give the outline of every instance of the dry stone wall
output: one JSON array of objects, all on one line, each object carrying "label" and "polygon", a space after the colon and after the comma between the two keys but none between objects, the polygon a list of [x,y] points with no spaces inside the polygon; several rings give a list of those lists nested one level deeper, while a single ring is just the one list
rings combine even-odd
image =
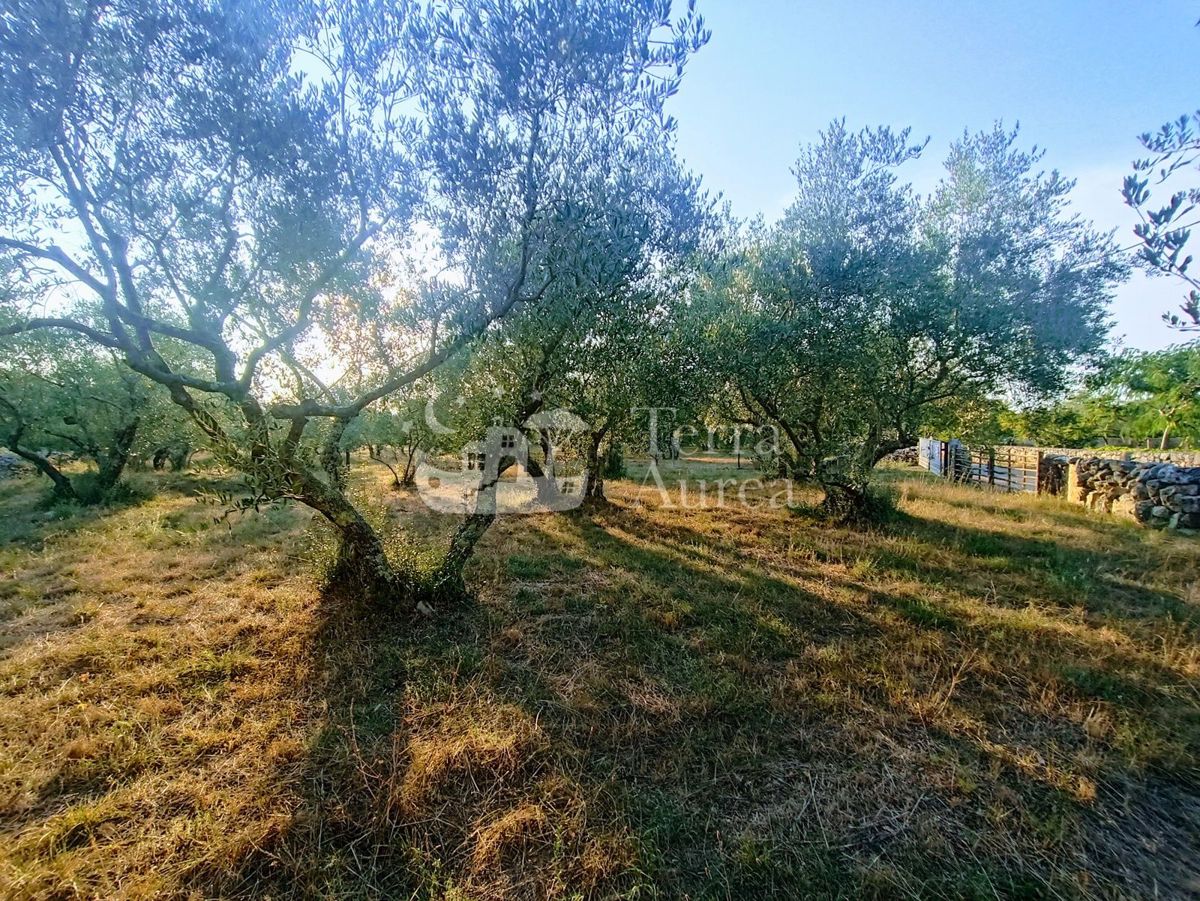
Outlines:
[{"label": "dry stone wall", "polygon": [[1172,463],[1184,468],[1200,467],[1200,452],[1172,449],[1163,451],[1150,449],[1111,451],[1081,448],[1037,447],[1044,455],[1076,459],[1112,459],[1112,454],[1119,454],[1121,460],[1130,460],[1142,463]]},{"label": "dry stone wall", "polygon": [[[1179,450],[1159,451],[1148,450],[1123,452],[1123,459],[1107,459],[1099,456],[1095,450],[1014,446],[992,448],[986,452],[988,487],[998,487],[1001,481],[991,473],[1005,472],[1007,490],[1019,490],[1059,496],[1097,511],[1125,516],[1152,527],[1185,530],[1200,533],[1200,453]],[[939,455],[947,444],[935,439],[922,439],[917,464],[940,476]],[[972,461],[982,453],[960,448],[961,442],[950,441],[950,450],[967,452],[967,473],[977,472],[980,467]],[[1024,452],[1026,461],[1031,455],[1037,462],[1014,462],[1016,450]],[[894,459],[907,459],[906,450],[895,455]],[[1013,481],[1014,468],[1020,472],[1020,480]]]},{"label": "dry stone wall", "polygon": [[919,448],[915,446],[897,449],[889,453],[882,458],[881,462],[895,462],[917,467],[919,463]]},{"label": "dry stone wall", "polygon": [[1086,505],[1090,509],[1126,516],[1155,527],[1192,530],[1200,528],[1200,467],[1185,467],[1172,462],[1161,462],[1129,460],[1106,460],[1093,457],[1069,459],[1066,486],[1067,500]]},{"label": "dry stone wall", "polygon": [[0,451],[0,479],[12,477],[32,471],[32,466],[12,452]]}]

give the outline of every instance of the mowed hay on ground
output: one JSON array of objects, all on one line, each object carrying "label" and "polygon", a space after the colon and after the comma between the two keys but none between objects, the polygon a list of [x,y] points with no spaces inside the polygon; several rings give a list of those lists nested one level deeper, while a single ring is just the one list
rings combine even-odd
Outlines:
[{"label": "mowed hay on ground", "polygon": [[[831,529],[769,501],[777,488],[727,489],[719,509],[712,480],[751,476],[731,466],[688,460],[665,467],[665,499],[640,467],[610,487],[611,503],[560,515],[499,519],[468,574],[478,603],[418,625],[364,612],[320,586],[313,568],[325,531],[295,507],[223,522],[195,496],[205,479],[155,478],[156,496],[104,511],[65,510],[48,519],[34,480],[0,483],[0,617],[0,893],[6,897],[263,896],[482,898],[659,897],[1179,897],[1200,891],[1200,544],[1036,498],[997,495],[895,470],[880,473],[899,497],[896,520],[871,532]],[[415,495],[388,491],[382,469],[359,465],[355,479],[396,525],[440,541],[455,521],[426,513]]]}]

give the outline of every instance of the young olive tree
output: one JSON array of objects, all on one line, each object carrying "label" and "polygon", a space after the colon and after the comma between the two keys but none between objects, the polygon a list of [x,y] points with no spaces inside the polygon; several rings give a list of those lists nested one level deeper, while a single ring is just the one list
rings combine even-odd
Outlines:
[{"label": "young olive tree", "polygon": [[[616,147],[621,156],[596,168],[591,204],[575,208],[571,236],[564,236],[557,264],[570,276],[554,282],[537,307],[520,310],[476,346],[461,382],[464,387],[458,419],[459,432],[476,439],[496,420],[526,432],[531,453],[524,464],[536,481],[538,510],[556,510],[559,460],[563,454],[582,457],[587,482],[597,476],[597,445],[625,414],[630,398],[623,394],[600,395],[593,379],[598,373],[611,386],[614,372],[632,373],[652,350],[661,309],[684,272],[708,219],[708,200],[699,193],[697,180],[680,170],[665,135],[661,141]],[[462,569],[496,516],[496,498],[500,477],[518,461],[507,455],[487,471],[470,514],[455,533],[440,578],[449,583],[461,580]],[[572,412],[570,422],[583,430],[567,435],[558,425],[565,409]]]},{"label": "young olive tree", "polygon": [[922,150],[905,132],[871,128],[855,134],[836,122],[797,162],[798,198],[778,224],[750,237],[735,266],[712,290],[714,349],[710,357],[726,380],[728,396],[747,421],[773,426],[779,432],[779,463],[787,476],[817,481],[825,491],[824,509],[834,518],[853,519],[869,513],[867,485],[872,467],[886,451],[915,441],[915,430],[929,405],[955,397],[973,398],[999,389],[1050,389],[1062,383],[1070,362],[1096,349],[1104,330],[1104,308],[1113,282],[1124,272],[1108,241],[1066,210],[1070,181],[1036,171],[1038,157],[1015,149],[1016,134],[1002,129],[966,136],[952,147],[944,179],[928,203],[920,203],[895,170]]},{"label": "young olive tree", "polygon": [[[51,481],[53,498],[91,504],[111,498],[133,453],[141,425],[163,414],[163,399],[147,382],[107,352],[81,339],[48,340],[49,335],[36,335],[8,348],[6,358],[0,364],[0,444],[27,461]],[[73,475],[62,470],[61,455],[91,463],[96,470]]]},{"label": "young olive tree", "polygon": [[381,404],[382,409],[367,411],[354,422],[354,430],[349,436],[352,446],[365,447],[370,460],[385,467],[392,476],[391,487],[396,490],[414,487],[417,469],[424,455],[433,449],[436,436],[426,423],[419,401],[411,400],[401,404]]},{"label": "young olive tree", "polygon": [[[686,58],[706,37],[697,15],[670,24],[670,4],[656,0],[481,0],[465,3],[356,0],[142,3],[138,0],[17,0],[17,9],[0,20],[0,236],[0,246],[41,289],[37,307],[14,311],[21,320],[0,333],[67,329],[117,353],[133,370],[166,387],[223,460],[244,473],[253,495],[246,503],[294,499],[320,512],[339,533],[339,577],[368,600],[424,610],[437,590],[389,563],[380,537],[345,494],[343,434],[361,413],[424,378],[514,310],[535,306],[567,272],[559,264],[589,172],[611,160],[611,150],[652,140],[662,128],[662,100],[676,89]],[[433,234],[462,287],[446,292],[398,292],[389,274],[423,234]],[[350,352],[356,378],[326,383],[329,359]],[[203,353],[203,366],[171,352],[180,343]],[[86,303],[96,312],[96,325],[75,311]]]},{"label": "young olive tree", "polygon": [[707,405],[706,371],[698,359],[703,347],[695,332],[694,290],[722,261],[721,213],[703,197],[703,204],[691,206],[692,215],[674,220],[674,255],[661,259],[650,278],[624,287],[587,322],[587,335],[576,343],[572,362],[553,389],[558,403],[576,411],[589,427],[577,437],[577,449],[584,461],[587,497],[604,499],[604,480],[612,462],[619,462],[624,446],[646,445],[652,411],[662,411],[668,429],[691,418]]}]

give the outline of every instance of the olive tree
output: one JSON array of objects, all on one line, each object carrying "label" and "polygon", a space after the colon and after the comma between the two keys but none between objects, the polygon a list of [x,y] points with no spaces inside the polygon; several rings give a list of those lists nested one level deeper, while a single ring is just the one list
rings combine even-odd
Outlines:
[{"label": "olive tree", "polygon": [[577,437],[578,451],[583,458],[588,497],[603,499],[606,471],[625,446],[648,446],[650,411],[663,411],[664,428],[692,419],[707,407],[709,395],[706,371],[699,358],[704,346],[697,333],[696,290],[723,262],[723,214],[706,199],[682,220],[676,218],[674,256],[655,269],[651,279],[627,287],[589,323],[587,337],[577,343],[573,363],[554,387],[561,404],[571,406],[589,426]]},{"label": "olive tree", "polygon": [[730,402],[747,421],[772,425],[779,433],[779,463],[787,476],[818,481],[825,491],[824,509],[836,518],[856,518],[868,511],[867,485],[873,464],[889,449],[912,442],[924,411],[937,402],[1000,390],[1048,390],[1062,383],[1070,362],[1095,350],[1104,332],[1104,306],[1122,267],[1111,253],[1110,242],[1066,210],[1070,181],[1037,171],[1038,156],[1015,149],[1016,134],[999,129],[963,137],[952,148],[941,184],[925,203],[897,176],[897,169],[923,150],[907,132],[871,128],[855,134],[836,122],[797,162],[798,197],[779,223],[750,235],[729,273],[711,287],[713,363],[724,377]]},{"label": "olive tree", "polygon": [[[344,491],[341,437],[359,415],[435,370],[516,309],[534,307],[567,272],[559,264],[596,171],[619,160],[622,149],[657,140],[663,131],[662,101],[675,90],[688,55],[706,39],[700,19],[690,12],[672,25],[669,3],[652,0],[478,0],[466,4],[362,0],[147,4],[134,0],[17,0],[17,11],[0,19],[0,247],[42,286],[41,298],[68,293],[72,301],[16,311],[21,321],[2,330],[67,329],[117,353],[129,367],[168,389],[220,457],[245,475],[255,503],[291,498],[314,508],[332,524],[340,538],[338,575],[367,599],[425,610],[438,587],[419,583],[388,560],[382,540]],[[440,292],[394,290],[395,264],[431,233],[459,288]],[[329,385],[320,366],[348,346],[356,353],[356,378]],[[203,366],[171,353],[179,343],[203,352]],[[76,312],[87,304],[96,324]]]},{"label": "olive tree", "polygon": [[384,466],[392,476],[391,488],[398,489],[414,487],[417,470],[425,454],[434,449],[437,436],[426,422],[419,399],[414,398],[402,403],[381,404],[381,409],[368,411],[356,419],[350,439],[351,446],[365,447],[370,460]]},{"label": "olive tree", "polygon": [[[475,346],[461,383],[455,430],[469,440],[481,438],[496,420],[526,432],[531,453],[524,464],[536,481],[538,510],[554,510],[558,499],[558,464],[563,455],[574,455],[583,462],[582,482],[596,484],[598,445],[628,413],[629,395],[616,389],[623,375],[644,371],[658,343],[655,332],[674,291],[691,267],[691,258],[707,228],[710,202],[699,191],[697,180],[680,169],[665,139],[622,150],[620,164],[598,168],[591,207],[578,207],[573,232],[558,263],[571,276],[555,282],[536,307],[520,310]],[[448,583],[461,580],[462,569],[497,515],[496,498],[500,477],[518,461],[506,454],[486,474],[470,513],[455,533],[440,578]],[[582,427],[577,433],[560,427],[563,418]]]},{"label": "olive tree", "polygon": [[[0,366],[0,444],[27,461],[51,481],[55,499],[99,504],[111,497],[134,451],[141,425],[163,413],[162,397],[147,382],[106,351],[98,349],[79,339],[49,341],[42,334],[10,348]],[[70,474],[61,467],[59,454],[91,463],[95,469],[86,473]]]}]

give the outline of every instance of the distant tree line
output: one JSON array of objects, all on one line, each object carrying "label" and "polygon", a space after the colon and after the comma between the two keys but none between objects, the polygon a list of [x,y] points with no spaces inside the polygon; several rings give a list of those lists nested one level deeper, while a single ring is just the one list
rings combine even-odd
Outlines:
[{"label": "distant tree line", "polygon": [[1062,447],[1114,446],[1159,449],[1200,449],[1200,348],[1190,345],[1153,352],[1127,351],[1104,360],[1075,390],[1054,402],[1017,406],[994,398],[956,406],[930,418],[929,430],[937,435],[993,444],[1012,442]]}]

